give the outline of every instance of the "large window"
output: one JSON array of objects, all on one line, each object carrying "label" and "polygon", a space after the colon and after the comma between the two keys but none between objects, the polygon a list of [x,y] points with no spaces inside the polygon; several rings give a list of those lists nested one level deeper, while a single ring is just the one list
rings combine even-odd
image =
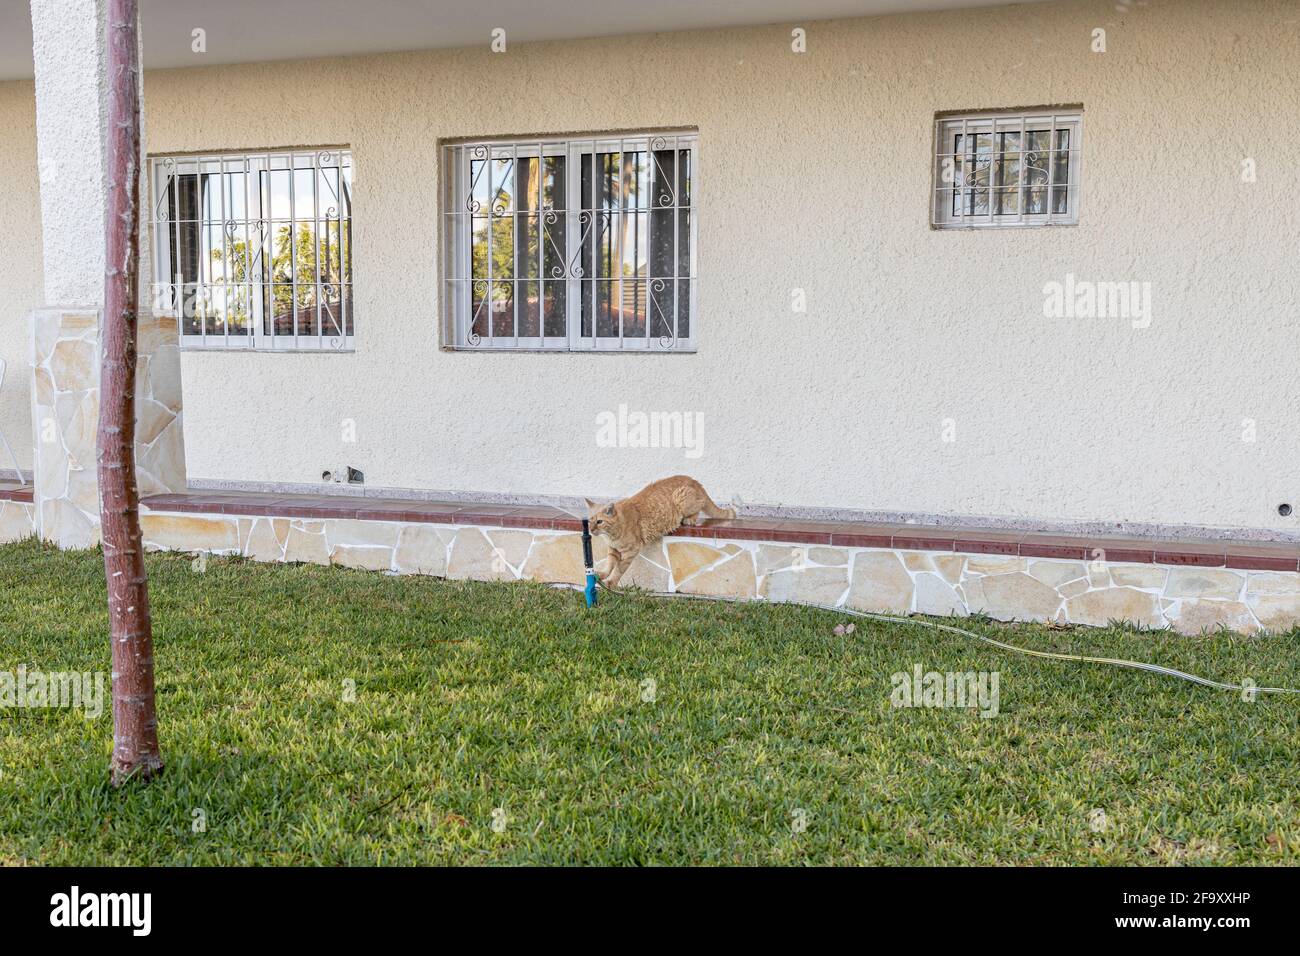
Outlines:
[{"label": "large window", "polygon": [[474,350],[692,351],[695,331],[696,134],[677,132],[449,144],[443,148],[443,236],[445,345],[452,348]]},{"label": "large window", "polygon": [[352,295],[352,159],[347,149],[324,148],[213,155],[162,156],[151,159],[151,233],[155,273],[155,313],[178,315],[183,347],[200,348],[343,350],[352,348],[355,320]]},{"label": "large window", "polygon": [[933,223],[940,227],[980,227],[1066,225],[1078,222],[1081,111],[1040,111],[939,117],[936,122],[933,206]]}]

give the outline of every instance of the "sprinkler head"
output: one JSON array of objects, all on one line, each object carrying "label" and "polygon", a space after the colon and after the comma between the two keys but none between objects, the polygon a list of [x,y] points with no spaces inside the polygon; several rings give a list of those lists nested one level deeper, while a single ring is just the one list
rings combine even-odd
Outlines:
[{"label": "sprinkler head", "polygon": [[594,563],[589,523],[588,518],[582,518],[582,541],[584,564],[586,575],[584,594],[587,607],[593,607],[596,603],[597,580],[594,571]]}]

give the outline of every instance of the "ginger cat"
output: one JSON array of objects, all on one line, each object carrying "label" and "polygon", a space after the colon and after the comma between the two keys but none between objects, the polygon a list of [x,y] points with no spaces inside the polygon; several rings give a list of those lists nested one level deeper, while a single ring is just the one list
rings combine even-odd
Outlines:
[{"label": "ginger cat", "polygon": [[699,482],[689,476],[678,475],[653,482],[634,495],[607,506],[601,506],[585,498],[590,511],[590,526],[592,533],[606,535],[609,539],[609,562],[600,583],[613,590],[641,549],[686,524],[698,526],[707,518],[731,519],[737,516],[733,508],[721,508],[714,503]]}]

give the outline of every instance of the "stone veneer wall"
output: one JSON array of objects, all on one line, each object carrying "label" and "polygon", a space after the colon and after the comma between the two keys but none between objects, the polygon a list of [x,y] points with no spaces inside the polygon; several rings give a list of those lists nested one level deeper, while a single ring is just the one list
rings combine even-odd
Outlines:
[{"label": "stone veneer wall", "polygon": [[[946,552],[862,548],[669,538],[639,555],[623,582],[650,590],[716,595],[739,599],[794,600],[880,612],[954,615],[985,614],[999,620],[1047,621],[1102,626],[1116,619],[1193,634],[1224,627],[1245,633],[1288,629],[1300,620],[1300,573],[1098,561],[1089,562]],[[243,556],[267,562],[305,562],[403,574],[426,574],[461,579],[579,583],[583,578],[580,535],[568,532],[346,519],[309,519],[145,512],[141,518],[147,548]],[[596,561],[605,556],[603,540],[596,538]]]},{"label": "stone veneer wall", "polygon": [[[40,308],[32,313],[33,424],[36,462],[33,518],[40,537],[66,548],[93,547],[99,543],[99,499],[97,479],[96,442],[99,408],[99,315],[95,312]],[[178,327],[175,318],[140,316],[138,330],[136,455],[138,484],[141,496],[186,490]]]},{"label": "stone veneer wall", "polygon": [[21,540],[31,536],[35,533],[34,506],[28,503],[8,500],[0,500],[0,544]]}]

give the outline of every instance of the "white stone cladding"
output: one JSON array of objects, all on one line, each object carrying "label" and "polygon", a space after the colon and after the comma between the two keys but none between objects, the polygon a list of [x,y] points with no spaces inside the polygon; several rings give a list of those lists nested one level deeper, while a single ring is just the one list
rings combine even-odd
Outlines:
[{"label": "white stone cladding", "polygon": [[[712,595],[741,600],[800,601],[890,614],[985,615],[994,619],[1102,626],[1115,621],[1194,634],[1225,628],[1244,633],[1286,630],[1300,622],[1300,573],[1102,561],[1082,561],[915,550],[859,548],[669,537],[641,553],[622,582],[648,590]],[[147,548],[245,556],[258,561],[315,563],[399,574],[427,574],[458,579],[580,583],[583,579],[580,536],[569,532],[415,522],[254,517],[144,511],[142,521]],[[604,543],[596,538],[596,561],[604,560]]]}]

